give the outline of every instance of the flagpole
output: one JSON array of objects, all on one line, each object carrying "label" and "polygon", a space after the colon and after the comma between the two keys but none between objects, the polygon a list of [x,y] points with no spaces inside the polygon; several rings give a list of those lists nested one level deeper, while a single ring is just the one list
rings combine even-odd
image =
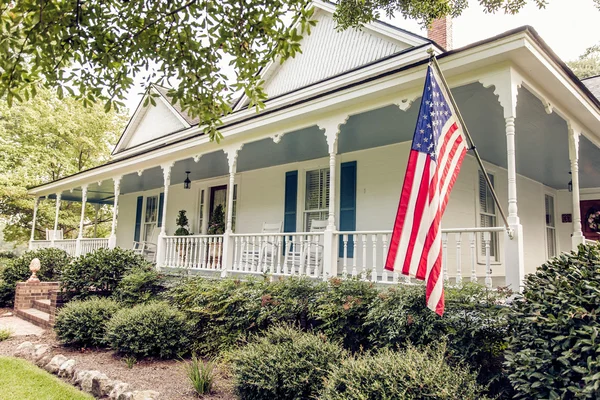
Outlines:
[{"label": "flagpole", "polygon": [[500,202],[485,168],[482,160],[467,128],[467,126],[460,112],[456,102],[448,85],[433,51],[433,49],[429,49],[430,59],[433,63],[434,67],[440,76],[442,84],[456,112],[458,121],[462,127],[466,137],[470,145],[470,150],[472,150],[483,174],[487,185],[497,206],[509,235],[512,239],[512,230],[509,225],[505,214]]}]

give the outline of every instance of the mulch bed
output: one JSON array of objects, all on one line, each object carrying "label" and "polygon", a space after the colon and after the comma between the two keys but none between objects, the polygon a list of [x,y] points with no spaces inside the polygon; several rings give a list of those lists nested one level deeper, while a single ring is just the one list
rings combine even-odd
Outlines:
[{"label": "mulch bed", "polygon": [[[104,350],[80,350],[63,347],[57,341],[53,332],[48,331],[42,336],[28,336],[14,337],[0,343],[0,355],[6,355],[10,356],[19,344],[25,341],[29,341],[33,343],[44,343],[53,346],[53,354],[62,354],[75,360],[77,369],[97,370],[105,374],[111,379],[117,379],[130,384],[133,390],[154,390],[161,393],[161,399],[168,400],[179,400],[198,399],[190,385],[183,369],[182,361],[164,360],[140,360],[130,370],[123,359],[117,356],[112,351]],[[233,400],[237,398],[233,393],[231,385],[231,379],[224,368],[218,371],[213,393],[201,398],[207,400]]]}]

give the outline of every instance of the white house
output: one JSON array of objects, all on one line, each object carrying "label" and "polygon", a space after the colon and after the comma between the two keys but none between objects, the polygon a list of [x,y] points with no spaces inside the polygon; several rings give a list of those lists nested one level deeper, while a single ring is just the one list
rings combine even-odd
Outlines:
[{"label": "white house", "polygon": [[[600,199],[600,103],[530,27],[522,27],[460,49],[446,51],[428,39],[378,21],[357,30],[336,31],[331,4],[315,0],[317,27],[302,41],[302,54],[281,64],[275,63],[263,72],[269,98],[262,112],[247,108],[246,98],[240,98],[231,114],[223,118],[221,143],[210,142],[197,122],[171,103],[164,88],[155,85],[151,90],[159,94],[157,105],[137,108],[107,164],[30,189],[32,196],[57,201],[78,201],[116,205],[110,239],[82,238],[82,229],[78,240],[32,240],[31,248],[54,246],[79,254],[104,246],[132,248],[134,241],[155,242],[157,267],[182,267],[225,274],[308,274],[316,277],[353,274],[381,282],[395,283],[399,276],[385,273],[382,267],[397,207],[430,49],[434,50],[505,209],[512,234],[508,235],[472,154],[466,157],[443,219],[444,275],[450,280],[473,280],[517,289],[523,277],[549,258],[584,242],[580,202]],[[226,233],[207,236],[208,222],[218,204],[226,209]],[[177,211],[186,210],[193,236],[175,236]],[[189,190],[183,187],[187,176],[191,181]],[[593,228],[587,239],[597,238]]]}]

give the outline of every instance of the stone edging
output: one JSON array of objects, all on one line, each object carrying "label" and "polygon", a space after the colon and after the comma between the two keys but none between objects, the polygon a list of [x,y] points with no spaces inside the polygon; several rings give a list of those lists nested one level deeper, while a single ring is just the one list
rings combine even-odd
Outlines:
[{"label": "stone edging", "polygon": [[111,380],[104,374],[99,371],[91,370],[79,370],[75,367],[77,363],[72,359],[68,359],[64,355],[60,354],[53,356],[49,345],[43,344],[34,344],[28,341],[20,344],[12,355],[31,361],[41,368],[60,377],[65,379],[85,392],[92,394],[96,399],[127,400],[155,400],[159,398],[160,393],[155,391],[129,391],[129,384],[116,380]]}]

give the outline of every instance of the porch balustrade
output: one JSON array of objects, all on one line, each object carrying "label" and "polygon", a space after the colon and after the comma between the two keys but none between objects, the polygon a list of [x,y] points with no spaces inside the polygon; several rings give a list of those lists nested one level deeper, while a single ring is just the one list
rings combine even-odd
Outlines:
[{"label": "porch balustrade", "polygon": [[68,253],[69,255],[74,256],[76,255],[76,243],[77,243],[76,239],[66,239],[64,240],[55,240],[54,243],[53,247],[56,248],[61,249]]},{"label": "porch balustrade", "polygon": [[223,235],[192,235],[190,236],[165,236],[165,260],[163,266],[173,268],[182,268],[200,270],[222,270],[223,250]]},{"label": "porch balustrade", "polygon": [[30,250],[34,250],[53,247],[63,250],[73,257],[80,255],[84,255],[102,248],[108,248],[109,240],[108,238],[81,238],[80,241],[80,254],[77,254],[77,239],[53,240],[34,240],[30,242]]},{"label": "porch balustrade", "polygon": [[109,248],[109,238],[80,238],[81,244],[81,254],[79,255],[84,255],[97,250],[101,248]]},{"label": "porch balustrade", "polygon": [[316,278],[323,277],[323,267],[324,253],[323,240],[324,234],[320,232],[309,233],[232,234],[233,246],[233,257],[232,272],[260,274],[267,273],[272,275],[305,276]]}]

